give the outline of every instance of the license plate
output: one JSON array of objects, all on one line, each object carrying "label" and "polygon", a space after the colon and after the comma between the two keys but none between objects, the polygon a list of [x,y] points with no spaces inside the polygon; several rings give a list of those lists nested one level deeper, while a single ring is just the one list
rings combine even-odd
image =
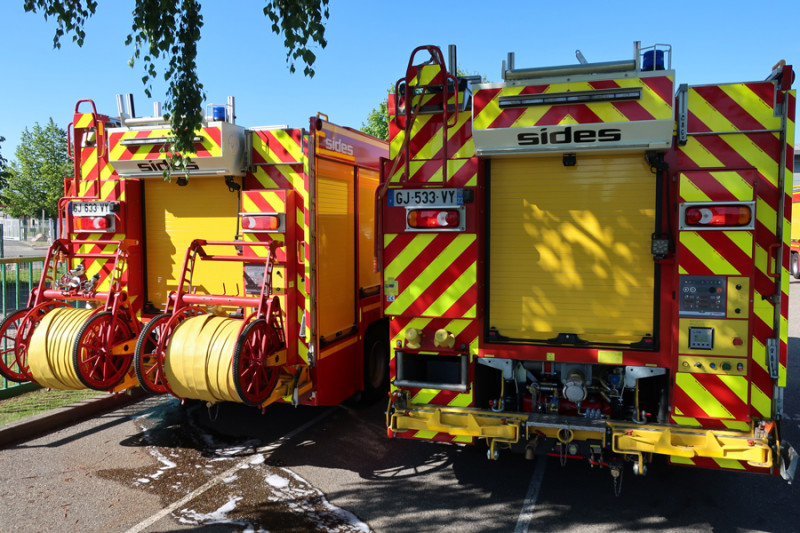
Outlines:
[{"label": "license plate", "polygon": [[116,206],[116,202],[71,202],[72,215],[77,216],[103,216],[111,214],[115,211]]},{"label": "license plate", "polygon": [[463,189],[414,189],[402,190],[392,189],[388,197],[388,206],[406,206],[415,207],[434,206],[441,207],[460,206],[464,205],[463,196]]}]

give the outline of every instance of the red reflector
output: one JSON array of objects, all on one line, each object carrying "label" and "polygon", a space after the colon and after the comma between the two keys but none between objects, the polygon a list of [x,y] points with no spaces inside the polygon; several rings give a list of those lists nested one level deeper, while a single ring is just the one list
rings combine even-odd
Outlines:
[{"label": "red reflector", "polygon": [[77,230],[92,231],[105,231],[110,229],[110,222],[108,217],[75,217],[75,225]]},{"label": "red reflector", "polygon": [[689,226],[726,226],[731,227],[742,226],[746,226],[750,224],[752,215],[750,206],[745,205],[717,205],[713,206],[696,206],[687,208],[685,212],[685,223]]},{"label": "red reflector", "polygon": [[274,215],[248,215],[242,217],[242,229],[246,231],[269,231],[278,230],[280,227],[280,220],[278,216]]},{"label": "red reflector", "polygon": [[408,214],[407,221],[409,227],[416,228],[454,228],[459,226],[460,218],[458,210],[452,209],[438,209],[436,210],[411,210]]}]

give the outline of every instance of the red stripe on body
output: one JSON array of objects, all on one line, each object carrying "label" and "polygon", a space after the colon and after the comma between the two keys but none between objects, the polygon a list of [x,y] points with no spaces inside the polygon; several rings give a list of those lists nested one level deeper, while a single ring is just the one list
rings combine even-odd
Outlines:
[{"label": "red stripe on body", "polygon": [[[398,275],[396,279],[401,289],[410,287],[417,278],[429,265],[432,261],[436,259],[445,248],[453,241],[455,236],[451,234],[439,234],[424,248],[404,271]],[[410,239],[402,239],[406,242],[401,245],[398,241],[402,237],[398,236],[390,244],[386,249],[386,258],[392,258],[387,261],[387,269],[390,267],[391,263],[398,254],[410,241]],[[393,246],[397,243],[397,247]]]},{"label": "red stripe on body", "polygon": [[460,277],[469,266],[476,261],[477,244],[474,242],[465,249],[425,291],[410,305],[405,313],[409,313],[422,315],[428,307],[449,290],[453,282]]}]

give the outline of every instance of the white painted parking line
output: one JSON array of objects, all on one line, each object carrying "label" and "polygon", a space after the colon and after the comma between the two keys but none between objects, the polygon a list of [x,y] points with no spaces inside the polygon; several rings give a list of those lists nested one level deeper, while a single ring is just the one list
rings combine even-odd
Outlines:
[{"label": "white painted parking line", "polygon": [[[238,471],[248,467],[253,459],[252,457],[248,457],[227,470],[219,474],[194,491],[155,514],[129,529],[125,533],[139,533],[160,520],[169,514],[178,509],[226,479],[229,478]],[[281,445],[312,426],[318,423],[331,414],[336,411],[337,407],[333,407],[328,409],[315,418],[291,431],[270,444],[257,448],[254,455],[261,455],[271,453]]]},{"label": "white painted parking line", "polygon": [[539,455],[536,463],[534,472],[515,528],[513,533],[527,533],[530,524],[541,487],[546,467],[548,455]]}]

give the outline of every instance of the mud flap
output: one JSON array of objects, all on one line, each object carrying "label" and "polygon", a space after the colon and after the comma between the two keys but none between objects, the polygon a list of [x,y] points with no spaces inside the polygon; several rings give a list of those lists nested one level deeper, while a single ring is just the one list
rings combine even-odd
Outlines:
[{"label": "mud flap", "polygon": [[786,441],[781,441],[780,460],[780,474],[790,485],[794,479],[800,459],[800,456],[794,448]]}]

